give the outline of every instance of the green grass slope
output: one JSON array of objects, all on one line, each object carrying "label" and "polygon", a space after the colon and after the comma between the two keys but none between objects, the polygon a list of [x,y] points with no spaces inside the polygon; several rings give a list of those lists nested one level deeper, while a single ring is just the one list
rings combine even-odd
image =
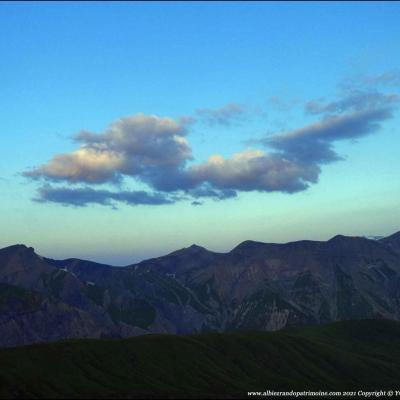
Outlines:
[{"label": "green grass slope", "polygon": [[365,320],[361,321],[350,321],[280,332],[242,332],[185,336],[163,335],[150,335],[121,340],[78,340],[5,349],[0,349],[0,397],[5,398],[180,398],[216,398],[246,397],[248,391],[281,390],[327,390],[394,389],[400,381],[400,323],[386,320]]}]

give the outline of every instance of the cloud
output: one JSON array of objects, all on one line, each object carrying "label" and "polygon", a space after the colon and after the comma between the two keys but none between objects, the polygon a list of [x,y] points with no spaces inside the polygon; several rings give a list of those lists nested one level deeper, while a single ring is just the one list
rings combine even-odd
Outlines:
[{"label": "cloud", "polygon": [[372,75],[368,75],[363,78],[363,82],[366,84],[371,85],[381,85],[396,86],[400,86],[400,71],[390,71],[380,74]]},{"label": "cloud", "polygon": [[393,93],[387,94],[375,91],[367,91],[353,90],[343,98],[336,101],[325,103],[322,101],[310,101],[305,104],[305,110],[307,113],[315,115],[320,114],[342,113],[348,111],[354,111],[381,107],[390,106],[397,102],[399,98],[398,95]]},{"label": "cloud", "polygon": [[[234,190],[230,189],[214,189],[211,185],[203,184],[201,186],[194,189],[188,190],[186,193],[195,198],[207,197],[212,198],[216,200],[224,200],[230,198],[236,197],[238,193]],[[205,180],[199,180],[199,182],[203,182]]]},{"label": "cloud", "polygon": [[349,77],[343,80],[339,85],[339,87],[346,91],[357,90],[369,90],[372,88],[382,87],[391,88],[396,88],[400,86],[400,70],[394,70],[392,71],[387,71],[380,74],[360,75]]},{"label": "cloud", "polygon": [[[227,158],[217,154],[210,156],[207,161],[199,163],[188,163],[193,160],[191,147],[187,137],[194,118],[185,117],[175,120],[171,118],[140,114],[122,118],[114,122],[101,134],[82,130],[73,138],[78,148],[73,152],[56,155],[47,163],[23,173],[27,178],[55,183],[64,182],[73,187],[45,185],[39,188],[35,201],[45,203],[50,202],[81,207],[90,204],[100,204],[113,207],[118,203],[160,205],[189,199],[193,205],[200,205],[205,197],[218,201],[237,197],[239,193],[248,191],[293,193],[304,190],[318,181],[322,166],[344,159],[334,148],[335,142],[357,139],[378,131],[384,122],[392,117],[399,100],[397,94],[361,89],[345,91],[344,96],[332,101],[316,100],[307,102],[305,106],[308,114],[314,117],[315,121],[302,127],[267,136],[257,142],[263,149],[245,149]],[[233,119],[243,114],[244,108],[233,103],[218,110],[203,109],[196,112],[209,124],[229,125]],[[127,178],[148,186],[146,190],[138,191],[95,189],[96,185],[102,184],[117,185]]]},{"label": "cloud", "polygon": [[264,140],[264,144],[278,151],[287,158],[295,162],[309,164],[317,163],[317,164],[333,162],[342,159],[332,148],[332,143],[336,141],[354,139],[370,134],[376,131],[380,128],[382,122],[392,117],[392,110],[386,107],[374,109],[372,108],[354,112],[326,117],[317,122],[296,130],[273,136]]},{"label": "cloud", "polygon": [[24,173],[25,176],[33,178],[44,178],[55,181],[60,180],[66,180],[70,182],[102,183],[107,182],[117,182],[120,178],[119,171],[124,163],[124,158],[122,154],[114,151],[87,146],[80,149],[69,154],[63,154],[57,155],[45,165]]},{"label": "cloud", "polygon": [[32,199],[37,202],[44,203],[50,202],[59,203],[63,205],[70,205],[78,207],[83,207],[89,204],[97,204],[115,207],[116,202],[121,202],[130,205],[161,205],[174,203],[176,199],[170,198],[164,194],[158,193],[150,193],[143,191],[126,191],[114,192],[106,190],[96,190],[89,187],[78,188],[56,187],[48,184],[38,188],[38,197]]},{"label": "cloud", "polygon": [[110,125],[104,133],[100,134],[84,131],[75,136],[74,140],[82,145],[76,152],[57,155],[46,164],[24,173],[25,176],[32,178],[43,178],[50,181],[67,181],[71,183],[81,182],[95,184],[119,181],[123,175],[137,177],[142,180],[151,179],[153,170],[156,176],[159,171],[175,170],[184,165],[186,161],[192,158],[192,152],[185,137],[186,133],[185,127],[169,118],[164,118],[139,114],[134,116],[122,118]]},{"label": "cloud", "polygon": [[270,96],[267,100],[267,104],[271,107],[279,111],[284,112],[288,112],[292,110],[299,102],[297,99],[288,100],[283,98],[279,96]]},{"label": "cloud", "polygon": [[210,126],[214,126],[221,125],[228,126],[235,122],[237,122],[245,116],[247,109],[243,106],[239,104],[235,103],[230,103],[218,109],[213,109],[205,108],[196,110],[195,114],[197,119],[205,123]]},{"label": "cloud", "polygon": [[284,158],[278,154],[267,154],[261,151],[246,150],[235,154],[231,157],[226,159],[219,155],[215,155],[210,157],[207,162],[192,167],[189,172],[197,182],[206,182],[214,187],[239,191],[278,191],[290,193],[306,189],[309,183],[314,183],[318,180],[319,168],[315,166],[301,165]]}]

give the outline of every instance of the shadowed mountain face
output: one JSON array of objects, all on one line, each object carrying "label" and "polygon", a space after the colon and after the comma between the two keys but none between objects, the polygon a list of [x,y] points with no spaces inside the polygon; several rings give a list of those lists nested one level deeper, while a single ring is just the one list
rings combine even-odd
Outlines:
[{"label": "shadowed mountain face", "polygon": [[277,330],[287,327],[349,319],[382,318],[400,320],[400,232],[386,238],[375,240],[358,237],[337,236],[326,242],[302,241],[284,244],[270,244],[247,241],[225,254],[211,252],[196,245],[176,251],[168,255],[121,268],[76,259],[52,260],[37,255],[32,248],[20,245],[0,249],[0,345],[8,346],[67,338],[92,337],[124,337],[150,333],[174,333],[183,334],[210,331],[241,330]]}]

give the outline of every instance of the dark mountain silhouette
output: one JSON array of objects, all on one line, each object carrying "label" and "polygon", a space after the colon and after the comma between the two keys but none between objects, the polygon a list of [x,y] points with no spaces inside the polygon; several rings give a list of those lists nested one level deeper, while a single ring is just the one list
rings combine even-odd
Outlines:
[{"label": "dark mountain silhouette", "polygon": [[77,259],[55,260],[41,257],[24,245],[11,246],[0,250],[0,345],[9,346],[69,338],[119,338],[149,333],[169,333],[184,334],[232,330],[273,330],[310,324],[322,324],[334,321],[370,318],[400,320],[400,232],[378,240],[338,235],[325,242],[307,240],[282,244],[272,244],[250,241],[243,242],[228,253],[216,253],[195,245],[155,258],[122,268]]},{"label": "dark mountain silhouette", "polygon": [[361,321],[344,321],[331,324],[277,332],[254,332],[212,333],[189,336],[163,335],[150,335],[118,340],[83,339],[14,348],[0,349],[0,399],[24,398],[147,399],[189,399],[247,398],[248,391],[336,391],[357,391],[392,390],[397,387],[400,379],[400,322],[385,320],[365,320]]}]

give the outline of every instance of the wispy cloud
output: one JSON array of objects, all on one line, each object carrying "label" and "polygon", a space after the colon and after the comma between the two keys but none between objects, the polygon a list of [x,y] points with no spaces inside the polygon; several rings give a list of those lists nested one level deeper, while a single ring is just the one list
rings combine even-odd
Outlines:
[{"label": "wispy cloud", "polygon": [[400,86],[400,71],[398,70],[396,71],[389,71],[381,74],[373,75],[369,75],[365,76],[363,80],[365,84],[372,85],[381,85],[396,86]]},{"label": "wispy cloud", "polygon": [[324,100],[310,101],[306,102],[305,107],[305,111],[310,114],[316,115],[319,114],[328,114],[343,113],[347,111],[356,111],[368,109],[376,109],[382,107],[387,107],[395,104],[399,100],[399,96],[394,93],[387,94],[376,91],[368,91],[354,90],[345,96],[335,101],[328,102],[322,101]]},{"label": "wispy cloud", "polygon": [[161,193],[150,193],[143,191],[125,191],[115,192],[107,190],[98,190],[88,187],[79,188],[61,187],[55,187],[48,184],[38,188],[38,197],[33,200],[42,203],[50,202],[79,207],[84,207],[90,204],[99,204],[114,207],[119,202],[125,203],[129,205],[158,205],[173,204],[175,200]]},{"label": "wispy cloud", "polygon": [[267,102],[268,106],[285,113],[290,111],[299,104],[299,100],[295,99],[288,100],[279,96],[270,96],[267,100]]},{"label": "wispy cloud", "polygon": [[234,123],[236,123],[244,119],[248,111],[247,108],[242,105],[235,103],[230,103],[222,107],[216,109],[204,108],[196,110],[195,114],[195,118],[199,121],[204,123],[210,126],[216,126],[221,125],[228,126]]},{"label": "wispy cloud", "polygon": [[328,163],[342,159],[332,148],[333,143],[340,140],[348,140],[362,137],[372,133],[378,131],[382,122],[392,117],[392,109],[383,107],[385,108],[368,109],[337,115],[325,117],[319,121],[299,129],[294,130],[265,139],[263,143],[277,150],[288,159],[297,162],[309,165],[315,163]]},{"label": "wispy cloud", "polygon": [[371,90],[371,88],[384,88],[382,87],[391,88],[396,88],[400,87],[400,70],[392,70],[380,74],[358,75],[350,77],[345,78],[339,85],[343,90]]},{"label": "wispy cloud", "polygon": [[214,189],[212,185],[203,184],[193,189],[187,190],[186,193],[191,196],[195,198],[199,198],[206,197],[212,198],[216,200],[224,200],[230,198],[236,197],[237,195],[236,191],[231,189]]}]

